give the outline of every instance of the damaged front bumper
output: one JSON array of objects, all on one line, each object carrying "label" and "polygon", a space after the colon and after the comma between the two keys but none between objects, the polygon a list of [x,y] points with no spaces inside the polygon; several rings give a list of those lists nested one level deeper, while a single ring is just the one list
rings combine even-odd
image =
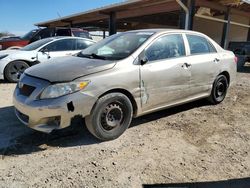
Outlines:
[{"label": "damaged front bumper", "polygon": [[[60,97],[52,99],[39,99],[39,96],[43,89],[50,84],[46,81],[26,76],[21,81],[23,87],[27,87],[27,85],[35,88],[33,92],[28,96],[29,92],[24,92],[17,86],[14,92],[13,101],[15,107],[15,111],[16,115],[21,122],[31,128],[40,131],[48,133],[55,129],[60,129],[70,126],[72,118],[79,115],[83,117],[89,115],[92,108],[96,100],[95,98],[89,95],[79,92],[74,93]],[[24,90],[28,90],[27,88]]]}]

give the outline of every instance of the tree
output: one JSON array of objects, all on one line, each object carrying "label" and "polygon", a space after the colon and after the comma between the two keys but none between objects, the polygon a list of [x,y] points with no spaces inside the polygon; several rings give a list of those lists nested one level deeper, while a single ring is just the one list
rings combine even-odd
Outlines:
[{"label": "tree", "polygon": [[2,31],[4,32],[0,32],[0,37],[9,36],[15,36],[15,35],[7,31]]}]

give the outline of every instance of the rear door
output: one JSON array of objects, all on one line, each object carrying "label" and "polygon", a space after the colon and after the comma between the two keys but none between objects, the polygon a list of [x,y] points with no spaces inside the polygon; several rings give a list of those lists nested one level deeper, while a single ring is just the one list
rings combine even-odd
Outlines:
[{"label": "rear door", "polygon": [[205,37],[197,35],[190,34],[186,34],[186,38],[189,45],[189,49],[188,62],[190,65],[191,76],[190,85],[190,93],[193,97],[205,94],[208,92],[212,85],[219,68],[220,58],[215,48]]},{"label": "rear door", "polygon": [[145,65],[141,65],[140,69],[141,75],[141,98],[142,108],[144,112],[153,109],[164,106],[173,104],[181,100],[185,100],[188,96],[189,84],[191,74],[189,70],[185,65],[186,59],[186,53],[183,38],[181,34],[169,34],[160,37],[155,40],[146,48],[144,52],[146,57],[148,61]]}]

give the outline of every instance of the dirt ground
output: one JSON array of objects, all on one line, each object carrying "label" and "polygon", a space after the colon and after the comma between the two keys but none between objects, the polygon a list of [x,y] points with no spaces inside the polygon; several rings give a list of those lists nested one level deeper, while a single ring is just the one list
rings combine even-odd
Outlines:
[{"label": "dirt ground", "polygon": [[230,180],[250,177],[250,73],[237,73],[237,84],[231,88],[228,95],[222,104],[215,106],[210,105],[203,100],[151,114],[136,119],[132,122],[132,126],[119,138],[113,141],[101,142],[92,137],[80,122],[75,122],[72,127],[49,135],[30,130],[20,123],[14,115],[12,103],[12,94],[15,84],[0,83],[0,187],[123,187],[143,187],[141,185],[186,182]]}]

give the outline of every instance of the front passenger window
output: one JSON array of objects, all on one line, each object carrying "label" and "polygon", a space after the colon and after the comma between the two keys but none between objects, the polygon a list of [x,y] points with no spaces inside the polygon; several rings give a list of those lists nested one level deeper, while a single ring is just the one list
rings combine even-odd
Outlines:
[{"label": "front passenger window", "polygon": [[75,50],[75,40],[73,39],[61,39],[63,40],[58,40],[53,42],[49,44],[45,47],[47,50],[52,52],[59,51],[68,51]]},{"label": "front passenger window", "polygon": [[147,58],[149,61],[153,61],[171,58],[182,57],[180,56],[185,56],[185,49],[183,40],[182,35],[178,34],[174,34],[170,35],[167,35],[159,38],[150,45],[149,48],[146,49],[145,54]]}]

